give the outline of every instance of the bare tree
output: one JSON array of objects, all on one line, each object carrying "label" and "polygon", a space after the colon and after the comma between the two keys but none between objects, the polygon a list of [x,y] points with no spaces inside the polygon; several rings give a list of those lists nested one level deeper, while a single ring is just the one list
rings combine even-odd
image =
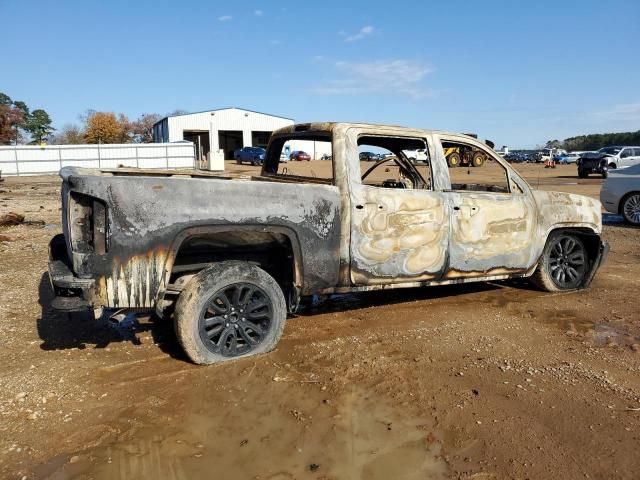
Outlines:
[{"label": "bare tree", "polygon": [[86,143],[85,137],[85,133],[79,126],[72,124],[65,124],[62,128],[53,138],[53,142],[51,143],[62,145],[82,144]]},{"label": "bare tree", "polygon": [[141,143],[151,143],[153,140],[153,127],[155,123],[159,121],[162,117],[160,114],[153,113],[149,114],[144,113],[138,119],[131,123],[131,131],[133,135],[134,141]]}]

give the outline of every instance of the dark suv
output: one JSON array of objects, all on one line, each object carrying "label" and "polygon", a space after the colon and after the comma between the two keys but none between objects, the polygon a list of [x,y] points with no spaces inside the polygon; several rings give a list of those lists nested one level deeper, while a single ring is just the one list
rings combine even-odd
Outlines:
[{"label": "dark suv", "polygon": [[234,158],[239,165],[244,162],[248,162],[254,165],[260,165],[264,162],[266,150],[262,148],[258,147],[244,147],[234,151]]}]

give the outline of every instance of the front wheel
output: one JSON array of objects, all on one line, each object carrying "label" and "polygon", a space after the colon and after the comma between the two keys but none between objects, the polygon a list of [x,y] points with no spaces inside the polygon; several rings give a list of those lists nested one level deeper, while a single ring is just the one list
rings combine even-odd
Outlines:
[{"label": "front wheel", "polygon": [[582,285],[588,272],[588,254],[581,239],[571,233],[555,232],[550,234],[535,272],[531,279],[534,284],[543,290],[553,292],[576,289]]},{"label": "front wheel", "polygon": [[287,313],[285,298],[281,289],[273,277],[257,266],[242,261],[227,261],[215,264],[197,274],[186,286],[179,296],[175,310],[175,329],[179,342],[190,359],[196,364],[211,364],[225,361],[235,358],[267,352],[273,349],[282,335]]},{"label": "front wheel", "polygon": [[621,208],[621,212],[626,222],[636,226],[640,225],[640,193],[632,193],[623,200]]}]

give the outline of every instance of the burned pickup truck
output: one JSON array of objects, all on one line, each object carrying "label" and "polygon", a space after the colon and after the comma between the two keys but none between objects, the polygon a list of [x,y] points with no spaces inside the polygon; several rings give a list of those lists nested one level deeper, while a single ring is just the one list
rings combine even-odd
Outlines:
[{"label": "burned pickup truck", "polygon": [[[532,190],[525,180],[490,148],[467,135],[397,127],[346,123],[311,123],[290,126],[273,132],[260,173],[235,177],[196,171],[94,170],[63,168],[62,205],[64,234],[54,237],[50,246],[50,278],[55,291],[54,308],[70,311],[100,307],[128,310],[153,310],[174,322],[180,344],[195,363],[208,364],[271,350],[280,338],[288,312],[294,312],[302,298],[314,295],[529,277],[541,290],[554,291],[584,288],[590,284],[608,248],[601,240],[601,205],[597,200],[579,195]],[[331,152],[331,160],[293,165],[280,163],[281,152],[293,140],[318,145]],[[448,169],[443,146],[481,150],[488,160],[483,169]],[[429,158],[422,166],[412,163],[405,152],[423,149]],[[379,151],[384,159],[374,164],[359,159],[359,151]],[[296,165],[308,170],[292,171]]]}]

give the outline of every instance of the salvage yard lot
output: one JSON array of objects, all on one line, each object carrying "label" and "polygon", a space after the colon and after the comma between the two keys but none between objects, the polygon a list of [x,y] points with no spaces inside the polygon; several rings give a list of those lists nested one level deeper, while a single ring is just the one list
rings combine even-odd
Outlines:
[{"label": "salvage yard lot", "polygon": [[[277,349],[268,354],[209,367],[197,367],[187,362],[176,341],[170,322],[144,317],[115,326],[106,320],[94,321],[89,316],[53,313],[46,269],[48,240],[60,230],[58,177],[22,177],[0,182],[0,215],[12,211],[45,223],[0,228],[0,267],[0,478],[198,478],[321,479],[524,478],[637,478],[640,467],[640,318],[636,300],[640,279],[640,229],[627,228],[617,216],[605,215],[604,237],[611,245],[611,253],[588,290],[561,294],[541,293],[524,282],[478,284],[336,296],[290,317]],[[515,166],[535,188],[598,196],[602,179],[577,179],[575,166],[560,166],[554,170],[528,164]],[[314,161],[287,163],[289,172],[321,177],[331,162]],[[499,170],[489,163],[479,169],[455,168],[454,180],[462,182],[471,174],[487,179]],[[227,162],[229,171],[252,174],[259,168]]]}]

